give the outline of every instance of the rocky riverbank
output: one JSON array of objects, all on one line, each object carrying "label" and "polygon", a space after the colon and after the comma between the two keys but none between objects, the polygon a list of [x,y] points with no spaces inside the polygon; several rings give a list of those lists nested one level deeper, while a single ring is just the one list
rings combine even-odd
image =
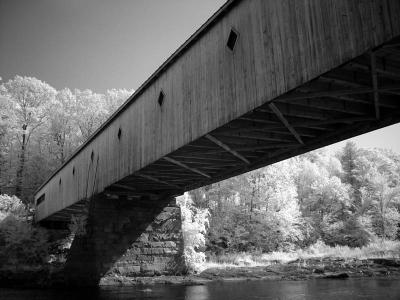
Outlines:
[{"label": "rocky riverbank", "polygon": [[304,280],[316,278],[325,279],[342,279],[358,277],[400,277],[400,260],[396,259],[367,259],[363,260],[353,259],[330,258],[298,260],[287,263],[272,262],[271,265],[266,266],[220,267],[207,269],[197,275],[181,276],[134,277],[136,278],[123,277],[116,275],[103,278],[100,285],[118,285],[125,286],[129,285],[170,284],[178,284],[189,285],[204,284],[211,281],[222,280]]},{"label": "rocky riverbank", "polygon": [[[321,279],[340,279],[366,277],[383,277],[400,278],[400,259],[387,259],[379,258],[358,260],[360,259],[326,258],[312,258],[304,260],[297,260],[287,263],[271,262],[271,264],[266,266],[254,266],[216,267],[207,269],[197,275],[175,276],[131,277],[126,277],[115,274],[102,278],[100,282],[101,286],[122,286],[143,285],[166,284],[193,285],[201,285],[213,281],[223,280],[227,281],[236,280],[296,280]],[[62,272],[61,268],[52,266],[44,268],[36,267],[37,268],[0,269],[0,287],[6,287],[26,288],[37,287],[59,287],[68,285]]]}]

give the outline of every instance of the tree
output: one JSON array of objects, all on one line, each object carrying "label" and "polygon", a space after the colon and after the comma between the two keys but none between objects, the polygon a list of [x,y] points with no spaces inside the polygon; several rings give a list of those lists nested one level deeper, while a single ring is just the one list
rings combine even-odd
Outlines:
[{"label": "tree", "polygon": [[87,140],[95,131],[108,117],[108,112],[105,108],[103,95],[95,93],[88,89],[81,91],[77,89],[74,92],[76,98],[76,102],[74,116],[74,121],[77,125],[80,131],[80,141],[83,142]]},{"label": "tree", "polygon": [[393,239],[397,236],[399,220],[400,222],[400,214],[397,207],[400,202],[400,187],[390,187],[387,178],[375,170],[370,173],[370,177],[369,186],[365,188],[363,194],[366,199],[364,201],[370,203],[370,212],[372,219],[372,225],[375,232],[379,237]]},{"label": "tree", "polygon": [[15,193],[17,196],[21,196],[26,159],[26,154],[32,134],[41,126],[43,125],[49,113],[48,109],[48,105],[54,98],[56,94],[56,90],[49,85],[35,78],[27,77],[15,76],[15,78],[10,80],[3,85],[2,93],[9,97],[14,102],[15,123],[18,140],[20,145],[19,160],[16,174]]},{"label": "tree", "polygon": [[358,150],[355,143],[351,141],[348,141],[345,145],[342,151],[340,158],[343,167],[344,173],[344,181],[348,183],[353,184],[355,180],[354,170],[356,166],[355,163],[356,158],[357,160],[358,154]]},{"label": "tree", "polygon": [[182,230],[184,242],[184,252],[185,258],[189,271],[199,271],[202,265],[205,261],[205,256],[204,252],[206,243],[205,238],[206,233],[209,222],[209,213],[208,209],[200,208],[195,207],[189,193],[186,193],[182,196],[177,198],[177,204],[181,207],[182,223]]},{"label": "tree", "polygon": [[27,265],[33,265],[40,264],[46,261],[48,255],[47,248],[47,233],[44,229],[35,227],[27,221],[26,217],[29,213],[25,205],[15,196],[0,195],[0,264],[3,266],[10,265],[14,267],[19,267]]},{"label": "tree", "polygon": [[[264,244],[263,249],[271,251],[276,250],[287,250],[296,246],[302,241],[303,237],[301,230],[301,223],[302,223],[297,191],[295,183],[295,179],[298,173],[298,163],[296,158],[275,164],[262,169],[262,178],[259,184],[261,195],[259,211],[259,217],[262,217],[261,223],[263,223],[265,228],[269,228],[269,239],[259,242]],[[266,245],[265,241],[270,241]]]},{"label": "tree", "polygon": [[64,163],[67,156],[77,147],[78,143],[76,136],[77,136],[78,129],[76,125],[73,121],[76,113],[75,109],[76,107],[76,97],[67,87],[58,92],[54,100],[51,104],[51,113],[49,119],[48,133],[50,138],[50,145],[54,145],[54,147],[50,147],[50,151],[55,157],[56,161],[60,164]]},{"label": "tree", "polygon": [[358,209],[361,205],[360,184],[357,179],[356,172],[356,161],[359,157],[359,149],[357,149],[356,145],[353,141],[348,141],[345,145],[340,156],[340,160],[342,164],[343,170],[344,172],[343,181],[351,186],[351,192],[354,199],[354,205],[353,209]]},{"label": "tree", "polygon": [[10,161],[10,156],[11,144],[13,140],[13,133],[12,135],[14,120],[14,112],[12,103],[8,97],[3,96],[2,97],[0,93],[0,194],[2,193],[2,189],[6,188],[11,178],[10,169],[7,163]]},{"label": "tree", "polygon": [[95,93],[90,90],[76,90],[72,92],[67,88],[57,91],[42,81],[29,77],[17,76],[5,83],[0,83],[0,189],[8,193],[15,192],[24,202],[28,202],[32,197],[33,192],[49,174],[65,161],[69,155],[95,131],[134,91],[123,89],[112,89],[103,94]]},{"label": "tree", "polygon": [[204,197],[195,193],[201,206],[207,203],[211,214],[210,227],[207,244],[209,250],[214,252],[227,251],[252,251],[256,250],[269,251],[293,248],[302,241],[301,218],[294,179],[297,173],[297,163],[295,159],[289,162],[284,162],[244,174],[240,176],[215,184],[210,187],[203,189]]},{"label": "tree", "polygon": [[351,215],[352,200],[351,193],[351,186],[343,182],[340,177],[342,176],[342,167],[339,160],[321,151],[316,151],[312,155],[308,154],[301,158],[300,172],[296,180],[300,203],[301,210],[307,233],[303,233],[307,238],[306,244],[310,244],[320,238],[330,244],[334,244],[338,241],[339,229],[343,227]]},{"label": "tree", "polygon": [[116,111],[134,92],[134,90],[120,89],[110,89],[112,90],[107,90],[104,96],[104,102],[105,110],[107,111],[108,115],[110,115]]},{"label": "tree", "polygon": [[361,204],[359,213],[369,230],[380,237],[387,238],[395,238],[400,217],[399,213],[400,205],[399,192],[400,194],[399,175],[400,157],[392,152],[380,149],[374,149],[372,150],[361,150],[360,155],[356,160],[356,164],[355,173],[360,184]]},{"label": "tree", "polygon": [[253,214],[255,209],[259,209],[261,204],[261,183],[263,179],[264,175],[261,169],[249,173],[245,178],[246,182],[240,192],[242,198],[244,198],[244,202],[248,209],[249,219],[251,220]]}]

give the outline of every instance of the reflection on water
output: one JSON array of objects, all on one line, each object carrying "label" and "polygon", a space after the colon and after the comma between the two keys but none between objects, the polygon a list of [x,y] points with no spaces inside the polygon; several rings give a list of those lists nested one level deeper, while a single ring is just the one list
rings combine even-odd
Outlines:
[{"label": "reflection on water", "polygon": [[96,300],[115,299],[123,300],[140,299],[157,299],[170,300],[174,299],[197,300],[206,300],[210,299],[223,300],[264,299],[320,299],[329,300],[352,299],[369,299],[400,300],[400,282],[396,279],[378,279],[364,278],[362,279],[334,280],[284,281],[245,281],[217,282],[196,286],[167,286],[159,285],[147,287],[108,287],[92,289],[46,290],[30,290],[0,289],[0,300],[20,300],[24,299],[37,300],[48,300],[52,299],[63,300],[71,300],[92,299]]},{"label": "reflection on water", "polygon": [[209,291],[210,285],[203,285],[201,286],[190,286],[186,287],[185,292],[185,298],[183,299],[189,299],[204,300],[213,299],[217,299],[219,298],[211,297]]}]

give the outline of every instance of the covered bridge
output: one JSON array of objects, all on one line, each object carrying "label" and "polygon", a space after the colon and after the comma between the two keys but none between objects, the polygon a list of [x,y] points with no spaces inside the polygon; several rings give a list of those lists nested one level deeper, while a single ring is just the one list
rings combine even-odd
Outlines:
[{"label": "covered bridge", "polygon": [[[227,2],[168,59],[37,191],[35,198],[37,207],[36,220],[41,223],[68,222],[71,216],[88,208],[88,203],[102,197],[110,203],[126,202],[137,207],[157,207],[167,205],[161,200],[181,194],[186,191],[228,178],[329,144],[396,123],[400,121],[400,0],[233,0]],[[101,216],[107,218],[107,212]]]}]

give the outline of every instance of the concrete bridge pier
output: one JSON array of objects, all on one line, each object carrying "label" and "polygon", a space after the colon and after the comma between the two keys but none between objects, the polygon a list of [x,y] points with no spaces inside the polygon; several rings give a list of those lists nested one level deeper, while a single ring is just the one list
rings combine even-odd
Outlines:
[{"label": "concrete bridge pier", "polygon": [[126,196],[117,196],[104,193],[94,196],[89,205],[86,226],[86,233],[75,237],[68,256],[65,271],[68,280],[71,284],[80,285],[97,285],[102,277],[113,274],[127,276],[150,276],[166,274],[179,274],[185,272],[185,264],[183,256],[183,240],[181,228],[181,217],[180,208],[176,205],[174,197],[166,197],[162,199],[152,199],[143,197],[139,200],[130,198]]}]

